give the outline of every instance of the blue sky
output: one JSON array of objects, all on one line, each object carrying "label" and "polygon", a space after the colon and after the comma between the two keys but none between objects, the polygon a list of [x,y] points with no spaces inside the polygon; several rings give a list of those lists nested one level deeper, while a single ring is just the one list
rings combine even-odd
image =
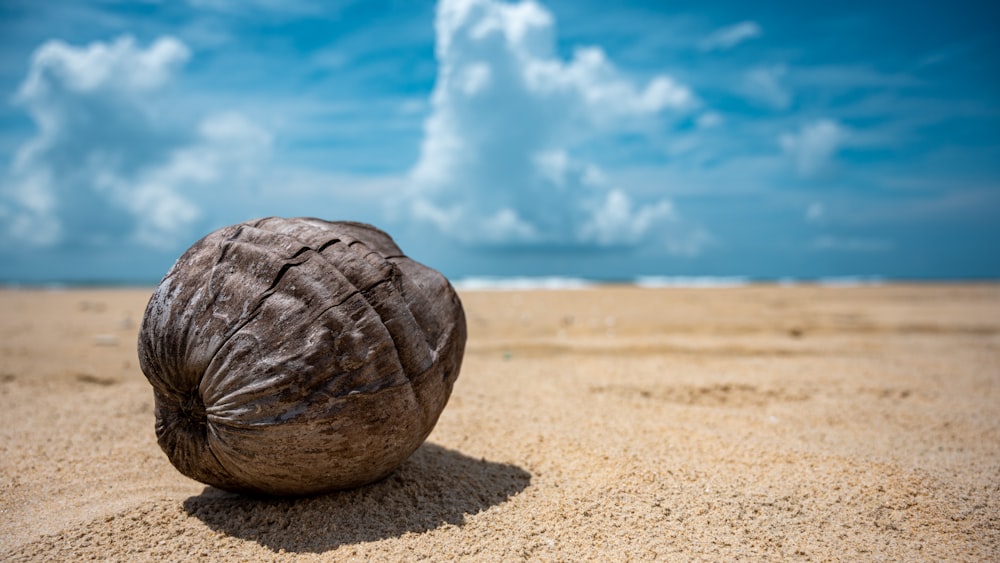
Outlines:
[{"label": "blue sky", "polygon": [[257,217],[303,215],[372,222],[391,232],[406,252],[454,277],[489,275],[561,275],[622,279],[643,275],[798,277],[865,275],[911,278],[1000,277],[1000,9],[990,2],[601,2],[586,0],[512,3],[489,0],[314,2],[305,0],[63,1],[4,1],[0,9],[0,282],[156,281],[187,246],[214,228]]}]

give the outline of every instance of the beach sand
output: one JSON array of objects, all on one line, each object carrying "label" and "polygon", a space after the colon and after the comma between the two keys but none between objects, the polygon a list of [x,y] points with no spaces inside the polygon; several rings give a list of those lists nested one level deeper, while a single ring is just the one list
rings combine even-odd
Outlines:
[{"label": "beach sand", "polygon": [[450,401],[427,443],[391,477],[365,488],[299,500],[246,498],[205,487],[176,472],[155,443],[151,388],[136,364],[135,337],[150,290],[2,290],[0,298],[0,560],[240,560],[641,560],[1000,561],[1000,285],[985,285],[769,286],[700,289],[612,287],[558,291],[463,291],[470,333],[464,366]]}]

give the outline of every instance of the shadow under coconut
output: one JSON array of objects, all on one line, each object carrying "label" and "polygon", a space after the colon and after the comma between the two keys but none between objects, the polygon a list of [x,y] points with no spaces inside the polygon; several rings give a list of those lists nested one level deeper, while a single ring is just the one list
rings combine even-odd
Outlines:
[{"label": "shadow under coconut", "polygon": [[479,460],[437,445],[425,443],[395,472],[383,480],[354,490],[340,491],[316,497],[288,498],[271,498],[243,496],[207,486],[201,494],[187,498],[182,505],[188,514],[199,519],[212,529],[234,537],[252,540],[274,551],[322,553],[346,544],[362,543],[400,536],[408,532],[425,532],[446,524],[463,525],[466,517],[502,503],[522,491],[530,484],[531,474],[515,465]]}]

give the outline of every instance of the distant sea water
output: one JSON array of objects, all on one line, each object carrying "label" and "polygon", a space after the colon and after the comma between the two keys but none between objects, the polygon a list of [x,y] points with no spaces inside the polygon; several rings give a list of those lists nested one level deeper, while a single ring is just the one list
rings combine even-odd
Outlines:
[{"label": "distant sea water", "polygon": [[738,287],[754,284],[767,284],[790,285],[810,284],[832,286],[848,286],[879,285],[891,280],[878,276],[846,276],[819,278],[781,278],[773,279],[738,276],[638,276],[632,279],[612,280],[603,280],[565,276],[470,276],[456,278],[451,281],[457,289],[467,291],[542,290],[579,290],[608,285],[629,285],[645,288],[715,288]]},{"label": "distant sea water", "polygon": [[[843,287],[877,285],[895,282],[907,283],[912,282],[982,282],[997,283],[997,279],[921,279],[895,278],[871,275],[815,277],[781,277],[775,278],[743,276],[640,276],[622,279],[601,279],[572,276],[458,276],[449,279],[456,288],[465,291],[546,290],[582,290],[609,285],[632,286],[643,288],[722,288],[739,287],[758,284],[791,286],[802,285],[839,286]],[[20,288],[58,290],[79,288],[108,289],[151,288],[158,284],[160,280],[138,280],[132,281],[112,280],[36,281],[0,280],[0,288],[16,289]]]}]

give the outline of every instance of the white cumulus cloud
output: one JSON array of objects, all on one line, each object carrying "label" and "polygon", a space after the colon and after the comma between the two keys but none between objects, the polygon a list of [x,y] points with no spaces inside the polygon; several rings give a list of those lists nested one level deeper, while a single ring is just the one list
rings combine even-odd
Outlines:
[{"label": "white cumulus cloud", "polygon": [[410,202],[414,216],[462,242],[473,245],[604,246],[635,245],[647,239],[660,223],[673,221],[677,213],[668,200],[638,202],[610,184],[600,167],[573,154],[588,141],[626,130],[637,130],[658,115],[670,112],[688,113],[699,105],[693,91],[666,75],[658,75],[642,86],[624,76],[598,47],[579,48],[568,62],[555,56],[554,17],[540,5],[531,1],[510,4],[492,0],[442,0],[438,5],[436,21],[438,72],[419,160],[411,171]]},{"label": "white cumulus cloud", "polygon": [[270,148],[270,135],[238,114],[208,116],[195,131],[186,130],[168,115],[162,94],[190,55],[188,48],[177,39],[164,37],[143,48],[128,36],[78,47],[54,40],[41,45],[32,56],[29,73],[17,93],[16,102],[27,110],[38,127],[37,134],[20,147],[0,189],[0,205],[8,216],[0,235],[20,243],[39,245],[91,245],[130,241],[154,247],[168,247],[184,236],[203,212],[195,202],[204,192],[246,177],[252,168],[267,158]]},{"label": "white cumulus cloud", "polygon": [[826,170],[830,165],[832,159],[838,150],[849,138],[849,134],[846,128],[837,122],[829,119],[820,119],[804,125],[798,132],[782,134],[779,138],[779,144],[786,155],[793,163],[798,173],[804,177],[814,176]]}]

